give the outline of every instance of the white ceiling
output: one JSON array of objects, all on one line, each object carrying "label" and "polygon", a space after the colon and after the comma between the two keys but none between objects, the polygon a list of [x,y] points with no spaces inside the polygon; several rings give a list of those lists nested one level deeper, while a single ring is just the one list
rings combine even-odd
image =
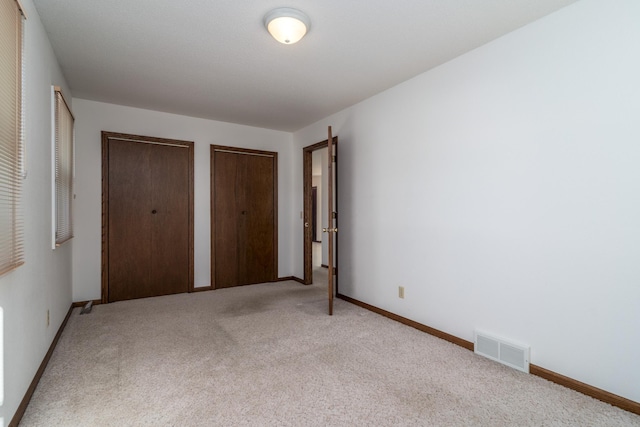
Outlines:
[{"label": "white ceiling", "polygon": [[[512,31],[575,1],[568,0],[291,0],[284,2],[273,0],[249,1],[229,0],[34,0],[35,4],[74,97],[286,131],[295,131]],[[311,31],[296,45],[283,45],[272,39],[263,26],[263,17],[269,10],[281,6],[294,7],[305,12],[311,19]]]}]

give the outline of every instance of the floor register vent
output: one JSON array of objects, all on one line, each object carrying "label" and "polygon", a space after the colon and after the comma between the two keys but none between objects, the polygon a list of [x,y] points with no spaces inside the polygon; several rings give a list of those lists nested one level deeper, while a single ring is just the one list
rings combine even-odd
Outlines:
[{"label": "floor register vent", "polygon": [[480,355],[496,361],[518,370],[529,373],[530,348],[501,339],[476,330],[474,333],[474,352]]}]

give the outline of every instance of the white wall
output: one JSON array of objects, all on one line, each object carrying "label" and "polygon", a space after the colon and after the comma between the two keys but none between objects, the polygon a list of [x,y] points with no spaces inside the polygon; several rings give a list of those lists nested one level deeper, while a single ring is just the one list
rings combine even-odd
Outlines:
[{"label": "white wall", "polygon": [[[67,243],[54,251],[51,247],[51,213],[52,209],[51,178],[52,168],[51,85],[59,85],[69,99],[70,93],[44,30],[31,0],[20,0],[26,12],[24,49],[25,59],[25,147],[27,178],[23,183],[23,196],[22,200],[25,225],[25,264],[12,272],[0,276],[0,305],[4,313],[4,403],[0,408],[0,425],[8,425],[23,397],[71,305],[71,256],[73,241]],[[47,310],[50,310],[50,323],[47,327]]]},{"label": "white wall", "polygon": [[292,237],[291,228],[293,209],[290,197],[292,185],[292,134],[283,132],[195,118],[79,99],[74,99],[74,112],[76,116],[76,198],[75,237],[73,257],[73,298],[75,302],[101,298],[101,130],[148,136],[194,141],[194,271],[194,287],[210,286],[210,145],[214,144],[272,151],[278,152],[278,211],[279,277],[292,276]]},{"label": "white wall", "polygon": [[[640,401],[640,339],[640,48],[640,2],[633,0],[584,0],[293,134],[296,150],[325,138],[328,124],[339,137],[339,245],[340,291],[346,295],[471,341],[475,327],[530,345],[532,363],[636,401]],[[295,204],[302,207],[301,164],[295,168]],[[295,238],[295,274],[302,275],[302,249]],[[397,298],[399,284],[406,288],[406,299]]]}]

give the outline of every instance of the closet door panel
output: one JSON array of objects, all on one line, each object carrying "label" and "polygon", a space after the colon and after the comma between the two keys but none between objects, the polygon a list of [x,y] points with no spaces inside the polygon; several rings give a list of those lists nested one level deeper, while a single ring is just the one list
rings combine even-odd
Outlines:
[{"label": "closet door panel", "polygon": [[103,209],[102,302],[108,302],[186,292],[193,288],[193,143],[189,142],[106,132],[102,132],[103,148]]},{"label": "closet door panel", "polygon": [[152,229],[151,207],[150,186],[150,167],[148,146],[132,142],[116,140],[109,143],[109,200],[112,201],[109,206],[109,302],[142,297],[150,294],[152,284],[150,275],[152,260],[151,235]]},{"label": "closet door panel", "polygon": [[220,288],[274,281],[277,277],[277,247],[276,166],[276,153],[262,152],[228,147],[212,146],[211,153],[212,179],[211,183],[212,215],[212,276],[214,288]]},{"label": "closet door panel", "polygon": [[247,237],[244,243],[246,258],[246,266],[244,282],[249,283],[269,282],[275,279],[274,252],[274,221],[275,217],[274,194],[274,167],[272,158],[257,156],[245,156],[249,165],[245,179],[246,202],[245,231]]},{"label": "closet door panel", "polygon": [[215,231],[213,258],[212,263],[215,263],[214,278],[215,288],[223,288],[233,286],[239,283],[239,263],[238,254],[242,252],[239,239],[240,217],[241,211],[237,201],[239,189],[238,187],[239,159],[237,154],[224,152],[216,152],[214,158],[214,173],[215,191],[213,191],[214,209],[212,213]]},{"label": "closet door panel", "polygon": [[188,148],[165,145],[155,145],[151,151],[151,208],[150,213],[152,221],[151,246],[152,254],[151,279],[155,284],[156,295],[170,294],[188,291],[189,268],[189,235],[188,231],[189,205],[189,152]]}]

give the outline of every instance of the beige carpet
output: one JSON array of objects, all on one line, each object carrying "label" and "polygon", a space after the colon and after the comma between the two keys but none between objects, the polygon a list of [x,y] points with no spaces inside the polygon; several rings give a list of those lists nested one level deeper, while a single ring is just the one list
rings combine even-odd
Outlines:
[{"label": "beige carpet", "polygon": [[527,375],[474,355],[473,353],[340,300],[336,300],[334,317],[326,314],[325,286],[304,286],[294,282],[285,282],[147,299],[96,306],[90,315],[79,315],[79,308],[73,313],[20,426],[404,426],[640,426],[640,417],[531,375]]}]

